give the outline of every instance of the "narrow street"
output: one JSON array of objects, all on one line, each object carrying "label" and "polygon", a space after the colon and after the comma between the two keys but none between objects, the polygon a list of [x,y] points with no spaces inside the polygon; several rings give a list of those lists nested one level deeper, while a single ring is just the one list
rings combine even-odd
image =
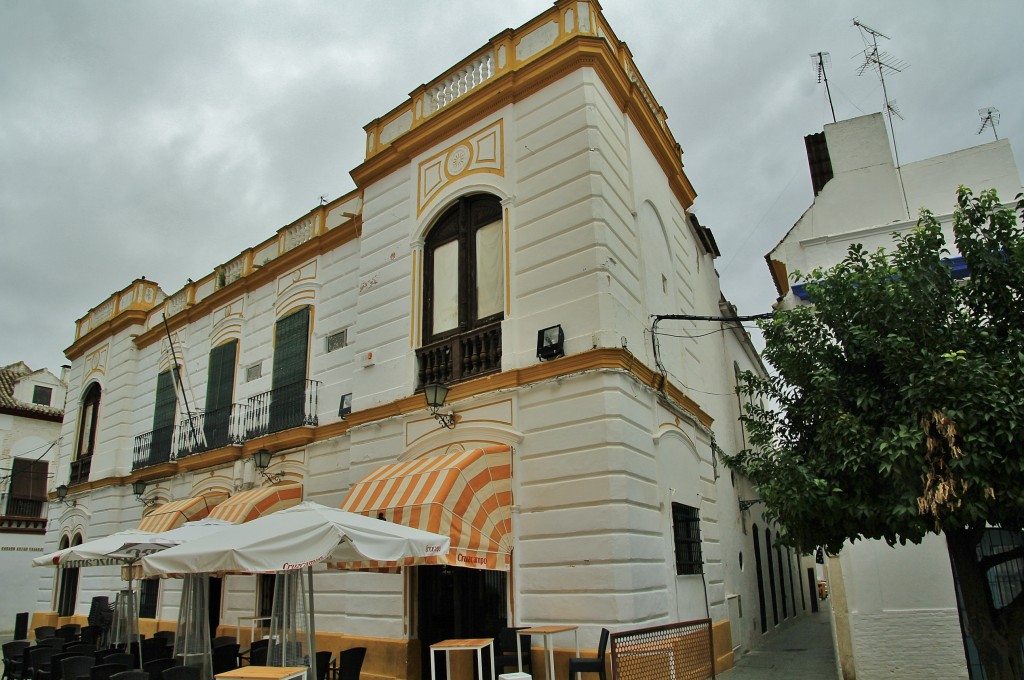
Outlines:
[{"label": "narrow street", "polygon": [[763,646],[737,657],[735,667],[717,676],[724,680],[836,680],[838,676],[833,645],[831,624],[828,611],[823,611],[808,615],[767,640]]}]

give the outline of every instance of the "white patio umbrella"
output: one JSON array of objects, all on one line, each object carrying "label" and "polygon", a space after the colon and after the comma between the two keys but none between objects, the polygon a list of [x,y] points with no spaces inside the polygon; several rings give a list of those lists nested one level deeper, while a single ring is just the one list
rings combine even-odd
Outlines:
[{"label": "white patio umbrella", "polygon": [[325,561],[338,562],[368,560],[392,562],[408,557],[419,557],[446,553],[449,547],[449,537],[309,502],[300,504],[177,546],[145,556],[140,562],[147,576],[195,573],[255,573],[284,572],[307,568],[309,584],[309,660],[315,677],[315,633],[313,622],[312,566]]}]

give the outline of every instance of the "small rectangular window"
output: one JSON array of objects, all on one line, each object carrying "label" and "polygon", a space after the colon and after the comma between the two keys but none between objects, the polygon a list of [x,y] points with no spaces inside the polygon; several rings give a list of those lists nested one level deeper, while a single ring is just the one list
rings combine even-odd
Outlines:
[{"label": "small rectangular window", "polygon": [[249,366],[246,370],[246,381],[249,382],[258,379],[262,376],[262,362]]},{"label": "small rectangular window", "polygon": [[347,393],[342,396],[340,402],[339,413],[338,415],[343,418],[352,412],[352,393]]},{"label": "small rectangular window", "polygon": [[672,509],[673,533],[677,575],[693,575],[702,573],[702,559],[699,517],[699,512],[697,508],[673,502]]},{"label": "small rectangular window", "polygon": [[329,353],[346,346],[347,344],[347,329],[343,329],[327,336],[327,346],[326,351]]},{"label": "small rectangular window", "polygon": [[50,406],[52,398],[52,388],[38,385],[35,385],[34,388],[32,402],[39,405]]}]

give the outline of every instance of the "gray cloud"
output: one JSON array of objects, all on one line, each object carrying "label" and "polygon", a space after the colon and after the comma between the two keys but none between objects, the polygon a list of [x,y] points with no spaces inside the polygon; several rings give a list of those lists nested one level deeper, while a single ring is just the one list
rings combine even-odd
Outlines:
[{"label": "gray cloud", "polygon": [[[362,160],[364,125],[402,102],[409,92],[469,54],[506,27],[518,26],[551,5],[546,2],[341,2],[59,1],[8,0],[0,5],[0,223],[4,239],[0,252],[1,363],[25,359],[32,367],[58,367],[73,336],[73,321],[137,276],[146,275],[171,293],[314,207],[321,195],[337,196],[353,188],[348,172]],[[686,171],[698,192],[697,215],[714,230],[724,253],[718,264],[725,292],[746,314],[766,311],[776,296],[762,258],[812,200],[801,138],[831,120],[822,85],[816,84],[809,54],[822,49],[831,53],[830,83],[840,119],[881,109],[877,78],[855,75],[863,42],[850,21],[855,15],[894,38],[882,46],[911,65],[892,79],[890,93],[908,119],[895,127],[902,160],[910,161],[989,141],[976,135],[978,107],[995,106],[1003,113],[999,136],[1021,139],[1024,128],[1018,70],[1024,51],[1014,29],[1024,24],[1024,4],[1013,0],[998,0],[980,5],[945,0],[892,2],[689,2],[604,0],[604,12],[619,38],[626,41],[685,152]]]}]

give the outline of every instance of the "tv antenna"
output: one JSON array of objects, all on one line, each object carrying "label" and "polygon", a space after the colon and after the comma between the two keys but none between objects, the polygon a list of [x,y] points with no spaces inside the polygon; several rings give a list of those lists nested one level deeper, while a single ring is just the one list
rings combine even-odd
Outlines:
[{"label": "tv antenna", "polygon": [[902,176],[897,144],[892,119],[894,115],[903,120],[903,116],[896,104],[888,98],[885,76],[901,72],[910,65],[879,49],[878,44],[878,38],[891,39],[886,35],[854,18],[853,25],[859,29],[865,44],[864,61],[858,69],[857,76],[863,75],[868,71],[876,71],[881,83],[886,114],[892,139],[897,171],[908,219],[910,219],[909,203],[907,199]]},{"label": "tv antenna", "polygon": [[977,110],[981,119],[981,124],[976,134],[981,134],[987,128],[991,127],[996,140],[999,140],[998,134],[996,128],[999,123],[1000,118],[1000,114],[998,110],[992,107],[988,107]]},{"label": "tv antenna", "polygon": [[834,123],[836,122],[836,118],[827,78],[826,67],[831,65],[830,53],[820,51],[810,55],[811,59],[816,71],[817,79],[819,84],[824,82]]}]

